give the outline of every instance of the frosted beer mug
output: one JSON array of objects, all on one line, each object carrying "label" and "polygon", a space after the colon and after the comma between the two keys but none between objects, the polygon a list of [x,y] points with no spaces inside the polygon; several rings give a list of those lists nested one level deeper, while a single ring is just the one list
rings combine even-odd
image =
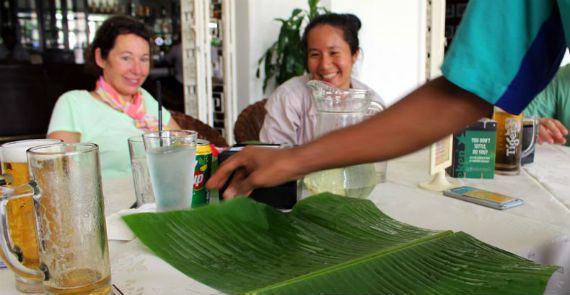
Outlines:
[{"label": "frosted beer mug", "polygon": [[[523,113],[516,115],[508,113],[497,107],[494,110],[493,119],[497,122],[496,155],[495,172],[499,174],[510,175],[518,175],[520,172],[521,158],[531,152],[531,146],[534,147],[534,143],[536,136],[536,132],[533,132],[532,144],[524,151],[522,150],[523,122]],[[539,128],[535,124],[534,128]]]},{"label": "frosted beer mug", "polygon": [[[8,266],[22,278],[43,281],[44,293],[51,294],[100,295],[111,294],[110,270],[106,229],[101,184],[100,169],[97,145],[86,143],[57,143],[30,148],[27,152],[27,157],[31,179],[29,183],[11,189],[3,187],[0,208],[1,217],[0,230],[2,237],[0,241],[0,254]],[[17,257],[11,253],[8,235],[9,231],[3,226],[10,223],[10,217],[5,214],[7,205],[10,201],[33,196],[37,230],[37,236],[39,248],[39,270],[26,267],[19,262]]]},{"label": "frosted beer mug", "polygon": [[[10,251],[18,256],[23,265],[30,268],[39,269],[39,255],[36,237],[35,224],[36,220],[34,214],[32,196],[11,200],[7,205],[7,214],[9,217],[8,229],[10,234]],[[12,188],[25,184],[29,182],[29,176],[26,150],[31,147],[48,144],[58,143],[61,140],[53,139],[34,139],[30,140],[24,140],[6,143],[0,146],[0,160],[4,177],[7,181],[7,187]],[[26,293],[38,293],[43,292],[43,288],[41,280],[26,279],[26,278],[16,275],[16,288],[20,291]]]}]

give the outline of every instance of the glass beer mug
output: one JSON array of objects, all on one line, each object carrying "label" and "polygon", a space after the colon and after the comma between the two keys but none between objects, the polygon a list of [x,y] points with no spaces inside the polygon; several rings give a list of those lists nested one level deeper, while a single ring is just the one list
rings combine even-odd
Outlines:
[{"label": "glass beer mug", "polygon": [[508,113],[495,106],[493,118],[497,123],[496,154],[495,172],[498,174],[509,175],[517,175],[520,173],[521,159],[533,152],[538,132],[538,120],[531,120],[532,127],[531,138],[529,139],[528,147],[522,151],[523,133],[523,113],[516,115]]},{"label": "glass beer mug", "polygon": [[[35,225],[36,221],[33,210],[33,204],[32,197],[30,196],[8,201],[6,213],[9,217],[10,222],[7,225],[10,235],[11,246],[12,252],[16,254],[24,266],[35,269],[39,268],[39,252],[36,239]],[[34,139],[30,140],[23,140],[6,143],[0,146],[0,160],[5,184],[10,188],[16,187],[25,184],[29,182],[29,176],[26,150],[35,146],[57,143],[62,142],[57,139]],[[16,287],[20,292],[29,293],[38,293],[43,292],[43,287],[40,280],[31,280],[16,275]]]},{"label": "glass beer mug", "polygon": [[[58,143],[30,148],[27,152],[29,169],[31,173],[30,183],[14,188],[3,188],[0,203],[1,222],[0,229],[2,236],[0,240],[0,254],[10,268],[19,276],[27,279],[43,281],[44,292],[48,294],[111,294],[110,270],[106,229],[101,184],[100,170],[97,145],[86,143]],[[39,269],[28,268],[19,261],[9,243],[9,228],[4,227],[11,222],[10,218],[6,213],[7,203],[29,196],[33,197],[39,253]]]},{"label": "glass beer mug", "polygon": [[[313,80],[306,84],[312,89],[314,102],[317,110],[317,122],[315,135],[320,136],[337,129],[343,128],[358,123],[384,109],[382,105],[372,100],[367,90],[361,89],[339,89],[321,81]],[[370,194],[378,182],[379,176],[374,163],[368,163],[341,168],[319,171],[308,175],[303,179],[308,190],[313,193],[329,192],[350,197],[365,198]],[[365,143],[352,143],[356,144],[367,144]]]}]

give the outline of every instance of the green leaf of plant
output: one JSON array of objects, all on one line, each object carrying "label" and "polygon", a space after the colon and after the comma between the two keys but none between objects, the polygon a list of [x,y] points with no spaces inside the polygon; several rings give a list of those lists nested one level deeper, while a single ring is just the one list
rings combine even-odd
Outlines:
[{"label": "green leaf of plant", "polygon": [[296,8],[292,11],[292,13],[290,19],[291,20],[300,15],[303,11],[302,9]]},{"label": "green leaf of plant", "polygon": [[266,74],[266,78],[264,79],[263,86],[263,91],[266,88],[269,81],[273,75],[274,70],[273,67],[273,56],[275,49],[275,47],[271,47],[269,51],[268,49],[266,56],[265,54],[265,59],[264,63],[265,65],[264,69]]},{"label": "green leaf of plant", "polygon": [[385,215],[370,201],[337,196],[326,193],[302,200],[287,214],[245,197],[188,211],[137,214],[122,217],[133,231],[153,252],[182,272],[203,283],[227,293],[266,294],[542,294],[549,277],[558,267],[542,266],[486,244],[462,232],[427,230],[401,223]]},{"label": "green leaf of plant", "polygon": [[309,10],[309,20],[311,20],[317,16],[318,16],[318,7],[317,7],[319,0],[308,0]]}]

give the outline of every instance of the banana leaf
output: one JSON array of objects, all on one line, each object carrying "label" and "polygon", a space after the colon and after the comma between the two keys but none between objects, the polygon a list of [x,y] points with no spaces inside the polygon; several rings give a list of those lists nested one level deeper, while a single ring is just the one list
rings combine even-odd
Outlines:
[{"label": "banana leaf", "polygon": [[188,211],[134,214],[123,217],[127,224],[146,246],[171,265],[192,278],[221,291],[231,294],[492,294],[542,294],[551,275],[558,267],[540,265],[484,243],[463,232],[439,231],[426,230],[399,222],[385,215],[371,201],[337,196],[325,193],[299,201],[291,212],[284,213],[247,198],[241,198]]}]

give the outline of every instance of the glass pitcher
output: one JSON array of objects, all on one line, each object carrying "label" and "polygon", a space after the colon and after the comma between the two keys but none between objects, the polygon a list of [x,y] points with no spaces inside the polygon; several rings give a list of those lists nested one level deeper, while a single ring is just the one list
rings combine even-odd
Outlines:
[{"label": "glass pitcher", "polygon": [[[339,89],[321,81],[313,80],[306,84],[312,89],[313,97],[317,112],[317,123],[315,133],[317,137],[332,131],[358,123],[385,109],[380,103],[373,101],[367,90],[363,89]],[[378,182],[379,178],[374,162],[346,167],[315,172],[306,176],[304,182],[308,190],[313,193],[329,192],[350,197],[365,198],[370,194]]]},{"label": "glass pitcher", "polygon": [[[106,229],[101,183],[100,170],[97,145],[86,143],[59,143],[30,148],[27,152],[28,162],[31,178],[30,183],[14,188],[1,188],[0,211],[1,216],[0,227],[1,236],[0,243],[0,256],[17,275],[32,280],[42,280],[44,289],[47,294],[91,294],[96,295],[111,294],[110,270]],[[39,270],[25,267],[13,253],[9,241],[9,230],[6,226],[10,220],[6,213],[7,203],[11,200],[33,196],[40,264]]]}]

